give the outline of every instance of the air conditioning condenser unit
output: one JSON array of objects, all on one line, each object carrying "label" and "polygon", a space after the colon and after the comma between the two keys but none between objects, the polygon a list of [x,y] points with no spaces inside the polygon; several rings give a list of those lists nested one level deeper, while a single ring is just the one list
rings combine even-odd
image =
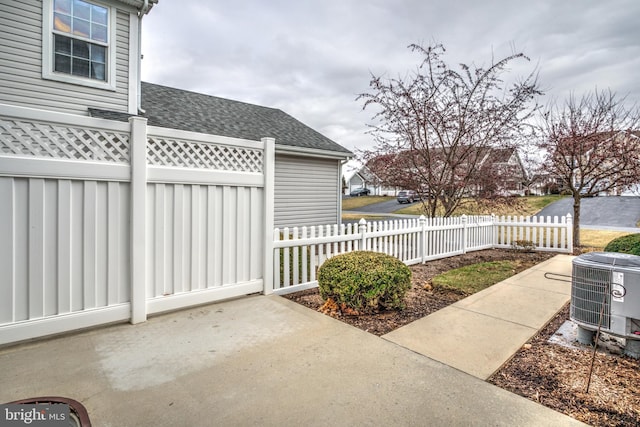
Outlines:
[{"label": "air conditioning condenser unit", "polygon": [[578,341],[585,343],[593,339],[593,333],[600,327],[603,332],[626,339],[625,354],[640,359],[640,256],[619,253],[601,252],[593,252],[580,255],[573,260],[570,317],[578,326]]}]

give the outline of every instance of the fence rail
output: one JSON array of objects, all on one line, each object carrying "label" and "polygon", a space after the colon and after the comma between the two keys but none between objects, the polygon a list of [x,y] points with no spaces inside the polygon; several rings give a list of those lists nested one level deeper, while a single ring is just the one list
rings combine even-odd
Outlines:
[{"label": "fence rail", "polygon": [[532,248],[538,251],[548,251],[573,253],[571,216],[553,218],[497,216],[464,216],[458,217],[418,218],[368,222],[363,219],[357,224],[348,224],[274,229],[273,248],[274,292],[283,294],[317,286],[317,271],[324,261],[335,255],[360,250],[380,252],[396,257],[408,265],[423,263],[427,261],[463,254],[467,252],[493,248]]}]

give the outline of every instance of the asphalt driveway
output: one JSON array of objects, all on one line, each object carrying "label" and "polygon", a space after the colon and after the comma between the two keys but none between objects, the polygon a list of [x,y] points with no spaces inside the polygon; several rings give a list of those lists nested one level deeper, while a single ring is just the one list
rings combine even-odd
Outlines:
[{"label": "asphalt driveway", "polygon": [[[635,229],[640,218],[640,197],[634,196],[601,196],[590,198],[583,198],[581,204],[581,227],[589,228],[591,227],[619,229]],[[354,212],[376,214],[390,214],[406,206],[405,204],[399,204],[395,198],[390,198],[390,200],[357,208]],[[545,207],[537,216],[562,216],[573,213],[573,198],[564,198]]]},{"label": "asphalt driveway", "polygon": [[[581,226],[616,227],[617,228],[635,228],[638,221],[640,221],[640,197],[614,196],[600,196],[602,197],[584,198],[581,200],[580,221]],[[565,198],[549,205],[539,212],[538,216],[563,216],[569,214],[573,214],[573,198]]]}]

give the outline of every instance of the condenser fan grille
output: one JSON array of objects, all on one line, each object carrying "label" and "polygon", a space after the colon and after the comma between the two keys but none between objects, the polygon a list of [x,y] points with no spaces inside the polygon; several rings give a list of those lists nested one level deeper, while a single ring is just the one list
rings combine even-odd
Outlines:
[{"label": "condenser fan grille", "polygon": [[[571,318],[576,321],[596,327],[599,325],[606,329],[610,328],[610,296],[611,272],[607,269],[586,267],[574,264],[573,271],[571,301]],[[604,307],[602,320],[600,322],[600,315],[602,308],[604,300]]]}]

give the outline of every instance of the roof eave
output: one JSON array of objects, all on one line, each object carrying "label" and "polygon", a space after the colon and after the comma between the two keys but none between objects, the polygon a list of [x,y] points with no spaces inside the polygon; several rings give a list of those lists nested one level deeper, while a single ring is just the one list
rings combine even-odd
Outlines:
[{"label": "roof eave", "polygon": [[276,153],[288,154],[292,154],[304,156],[317,157],[332,159],[344,160],[348,160],[354,157],[353,153],[349,152],[341,152],[307,148],[290,146],[288,145],[279,145],[276,138],[276,145],[275,149]]},{"label": "roof eave", "polygon": [[143,9],[145,6],[145,1],[143,0],[116,0],[117,2],[132,6],[138,10],[143,12],[144,14],[148,14],[151,9],[154,5],[158,3],[158,0],[148,0],[146,3],[146,8],[144,11]]}]

